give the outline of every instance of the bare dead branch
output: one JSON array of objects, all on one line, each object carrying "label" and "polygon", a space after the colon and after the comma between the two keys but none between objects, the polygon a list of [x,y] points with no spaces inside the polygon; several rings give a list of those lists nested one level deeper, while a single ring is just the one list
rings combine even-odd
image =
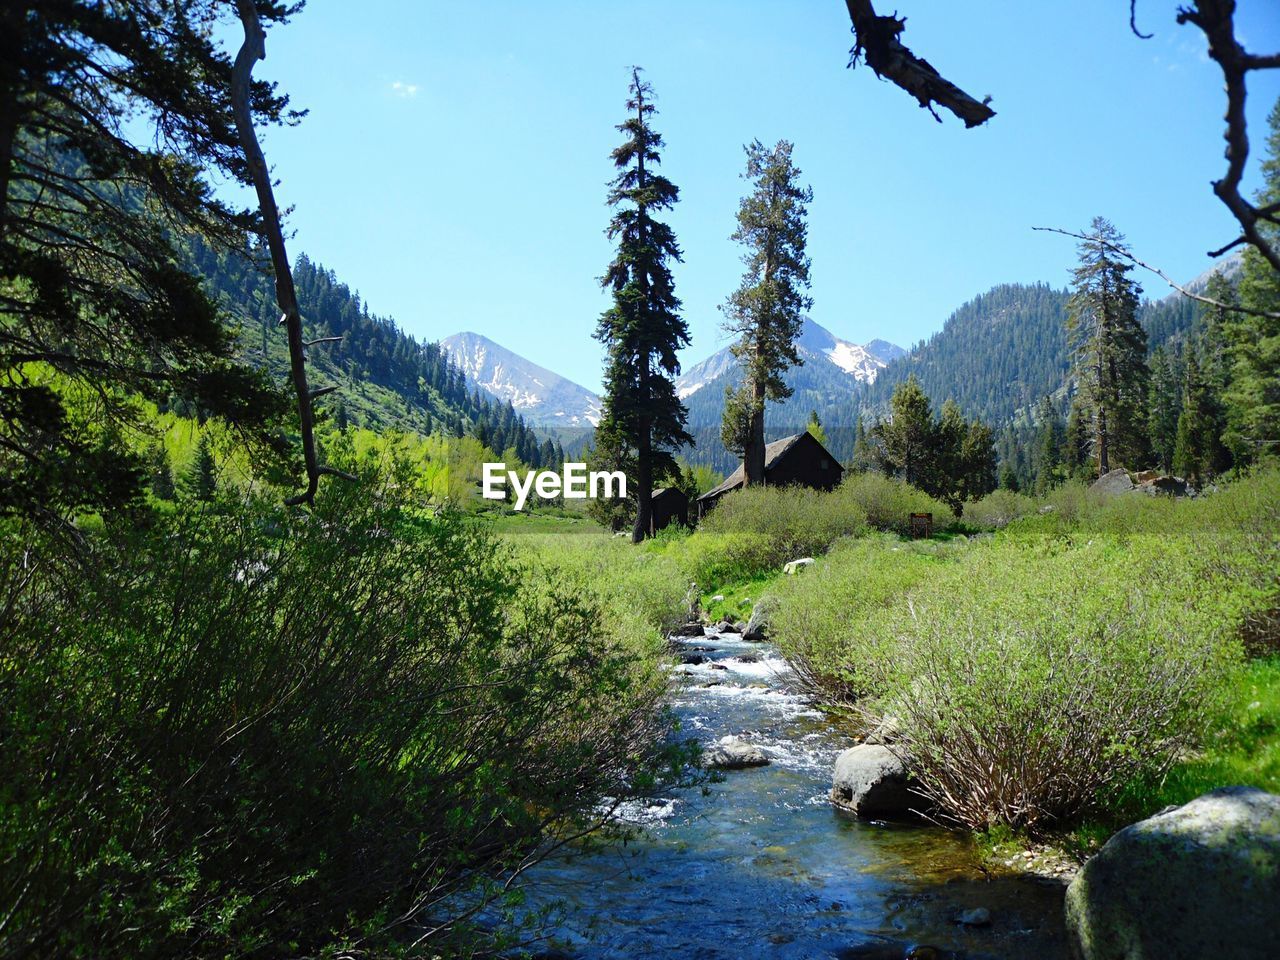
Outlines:
[{"label": "bare dead branch", "polygon": [[978,101],[941,76],[931,64],[911,52],[899,39],[905,28],[905,18],[877,15],[870,0],[845,0],[855,36],[855,44],[850,53],[850,67],[855,66],[861,58],[880,78],[888,80],[915,97],[922,108],[928,109],[941,122],[932,104],[941,105],[962,120],[967,128],[980,125],[996,114],[988,105],[990,98]]},{"label": "bare dead branch", "polygon": [[1203,32],[1209,44],[1209,55],[1222,69],[1227,97],[1225,141],[1226,175],[1212,184],[1214,192],[1241,225],[1243,237],[1221,249],[1226,250],[1245,242],[1251,244],[1276,270],[1280,272],[1280,248],[1267,240],[1259,229],[1259,219],[1271,221],[1240,194],[1240,185],[1245,172],[1249,149],[1245,111],[1246,93],[1246,76],[1249,71],[1280,67],[1280,55],[1258,56],[1247,53],[1236,38],[1234,27],[1235,0],[1196,0],[1193,7],[1180,7],[1177,16],[1179,25],[1191,23]]},{"label": "bare dead branch", "polygon": [[1280,319],[1280,313],[1257,310],[1227,303],[1195,293],[1174,281],[1163,271],[1142,261],[1124,248],[1096,236],[1091,236],[1053,227],[1031,227],[1034,231],[1055,233],[1079,240],[1098,244],[1157,276],[1178,293],[1193,300],[1215,308],[1230,312],[1275,319]]},{"label": "bare dead branch", "polygon": [[1150,39],[1155,35],[1151,33],[1144,33],[1136,26],[1136,4],[1137,0],[1130,0],[1130,24],[1131,32],[1140,39]]},{"label": "bare dead branch", "polygon": [[253,126],[249,95],[252,70],[256,61],[265,59],[265,33],[260,22],[254,0],[235,0],[244,33],[244,40],[235,60],[232,73],[232,104],[237,131],[254,184],[274,272],[277,303],[282,312],[281,322],[286,328],[290,358],[290,371],[298,406],[307,484],[305,492],[284,501],[289,505],[312,504],[317,490],[320,476],[324,474],[347,477],[339,471],[324,468],[319,464],[314,434],[313,392],[309,388],[306,374],[302,322],[269,169]]}]

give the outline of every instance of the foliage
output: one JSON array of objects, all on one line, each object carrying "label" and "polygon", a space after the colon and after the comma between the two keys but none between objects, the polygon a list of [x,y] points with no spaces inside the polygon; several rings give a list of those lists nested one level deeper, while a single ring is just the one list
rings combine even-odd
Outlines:
[{"label": "foliage", "polygon": [[1157,498],[1100,498],[1076,481],[1062,485],[1044,502],[1002,491],[973,506],[973,520],[1005,528],[993,538],[912,544],[864,539],[843,541],[802,577],[781,579],[775,588],[774,637],[811,688],[831,703],[869,714],[899,717],[919,775],[946,815],[967,826],[1007,825],[1035,832],[1061,826],[1096,808],[1115,809],[1127,784],[1160,777],[1184,746],[1201,743],[1240,656],[1242,638],[1273,636],[1280,599],[1280,473],[1269,471],[1234,483],[1224,491],[1191,502]]},{"label": "foliage", "polygon": [[799,184],[800,171],[792,161],[793,144],[782,139],[770,150],[757,139],[744,147],[748,165],[743,177],[753,183],[753,190],[742,199],[737,216],[738,226],[731,238],[744,246],[743,262],[746,268],[741,283],[723,306],[726,332],[737,339],[731,348],[743,371],[742,390],[726,395],[723,433],[727,446],[736,450],[740,439],[747,487],[764,482],[764,408],[766,400],[782,400],[791,393],[781,375],[790,367],[802,365],[794,343],[802,330],[804,313],[813,303],[808,294],[810,261],[805,252],[807,237],[806,206],[812,199],[812,190]]},{"label": "foliage", "polygon": [[[233,361],[233,341],[198,280],[180,266],[177,246],[186,233],[200,233],[225,246],[241,242],[254,218],[216,199],[208,181],[219,176],[248,184],[229,105],[230,59],[213,38],[222,3],[208,0],[179,5],[154,0],[130,0],[108,5],[82,2],[3,6],[0,17],[4,48],[0,87],[0,313],[5,316],[0,356],[0,466],[11,481],[0,503],[0,511],[49,518],[87,507],[120,507],[137,494],[142,475],[135,462],[111,442],[133,410],[121,395],[137,393],[156,401],[173,392],[210,411],[234,417],[245,433],[268,445],[287,408],[282,396],[260,374]],[[102,399],[86,422],[65,409],[61,390],[29,378],[32,363],[56,371],[61,382],[98,391]],[[251,88],[250,109],[260,123],[289,123],[298,117],[267,83]],[[286,4],[263,7],[264,21],[281,22],[294,10]]]},{"label": "foliage", "polygon": [[[1237,314],[1224,318],[1224,328],[1231,352],[1230,379],[1225,398],[1229,416],[1228,443],[1240,459],[1251,460],[1280,451],[1280,318]],[[1239,285],[1240,305],[1259,311],[1280,314],[1280,274],[1252,246],[1244,254]],[[1261,165],[1263,184],[1257,199],[1262,208],[1280,202],[1280,103],[1279,99],[1268,117],[1267,158]],[[1273,246],[1280,235],[1280,228],[1263,218],[1258,221],[1258,229]]]},{"label": "foliage", "polygon": [[624,450],[633,461],[636,510],[633,540],[639,541],[649,534],[650,502],[655,481],[677,471],[672,450],[694,441],[685,428],[687,412],[675,392],[673,377],[680,372],[677,350],[689,344],[689,328],[680,313],[669,262],[682,260],[672,228],[653,217],[655,213],[673,208],[679,189],[657,171],[663,140],[650,124],[655,110],[652,87],[640,78],[640,68],[633,68],[627,109],[635,114],[617,127],[627,138],[612,153],[618,173],[610,185],[608,204],[615,209],[606,234],[619,245],[601,283],[612,294],[613,304],[601,317],[595,334],[607,350],[601,420],[596,430],[602,444]]},{"label": "foliage", "polygon": [[935,420],[929,400],[913,376],[893,392],[890,418],[872,428],[878,463],[884,472],[896,476],[946,503],[957,517],[961,514],[963,501],[980,497],[996,488],[995,454],[991,430],[979,421],[967,422],[953,401],[945,403],[940,417]]},{"label": "foliage", "polygon": [[68,556],[66,543],[12,525],[5,530],[0,575],[5,601],[0,619],[0,744],[7,770],[0,792],[0,860],[9,865],[0,911],[10,919],[0,937],[0,954],[152,957],[299,956],[342,947],[364,953],[411,942],[436,952],[456,921],[559,837],[598,821],[600,801],[644,790],[653,770],[664,681],[630,637],[613,629],[609,601],[514,561],[483,531],[448,514],[422,518],[382,487],[334,486],[309,516],[253,504],[221,517],[187,513],[83,542],[81,558]]},{"label": "foliage", "polygon": [[1147,336],[1137,317],[1141,288],[1127,276],[1133,265],[1122,257],[1124,238],[1108,220],[1097,216],[1091,224],[1089,238],[1079,245],[1080,264],[1073,273],[1074,290],[1067,322],[1073,361],[1073,374],[1079,386],[1078,403],[1091,422],[1092,452],[1099,476],[1120,462],[1135,465],[1146,460],[1147,436],[1143,414],[1147,399],[1149,373],[1146,364]]}]

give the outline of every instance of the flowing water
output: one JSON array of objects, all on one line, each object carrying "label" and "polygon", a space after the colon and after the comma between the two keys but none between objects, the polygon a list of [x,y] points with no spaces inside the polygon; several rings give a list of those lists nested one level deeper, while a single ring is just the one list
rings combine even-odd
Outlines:
[{"label": "flowing water", "polygon": [[[860,822],[829,805],[827,798],[835,758],[853,741],[798,693],[789,666],[768,646],[709,631],[707,637],[681,640],[685,652],[706,661],[684,666],[673,704],[685,734],[709,743],[732,733],[764,749],[770,765],[725,773],[723,782],[676,791],[653,803],[625,808],[620,815],[644,828],[639,838],[624,847],[554,860],[538,867],[530,886],[541,903],[554,897],[563,907],[548,952],[598,960],[664,958],[837,958],[1054,958],[1066,956],[1060,930],[1062,887],[1026,878],[985,878],[965,837],[932,827]],[[993,920],[988,928],[966,928],[953,921],[961,911],[987,907]]]}]

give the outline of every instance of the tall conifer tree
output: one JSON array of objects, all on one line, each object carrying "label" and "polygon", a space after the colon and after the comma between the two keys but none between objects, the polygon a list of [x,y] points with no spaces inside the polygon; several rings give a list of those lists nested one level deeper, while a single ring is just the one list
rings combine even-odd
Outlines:
[{"label": "tall conifer tree", "polygon": [[1147,455],[1145,411],[1147,397],[1146,334],[1136,318],[1141,288],[1128,275],[1132,268],[1119,251],[1124,249],[1124,238],[1106,218],[1096,217],[1092,222],[1088,239],[1079,245],[1079,266],[1073,271],[1074,289],[1067,321],[1073,355],[1073,373],[1079,385],[1078,401],[1090,420],[1094,458],[1099,476],[1109,471],[1119,460],[1135,464]]},{"label": "tall conifer tree", "polygon": [[650,524],[652,490],[656,481],[676,471],[672,450],[694,440],[685,428],[688,413],[676,394],[673,378],[680,372],[677,350],[689,343],[689,330],[680,313],[669,264],[682,258],[672,228],[654,218],[654,213],[670,209],[678,199],[678,187],[657,171],[663,139],[650,125],[655,110],[651,85],[640,78],[641,69],[633,67],[627,118],[618,128],[626,139],[612,154],[618,174],[610,184],[608,203],[615,211],[606,234],[619,244],[601,284],[613,294],[613,305],[601,316],[595,336],[606,346],[605,394],[597,444],[634,465],[630,479],[637,504],[632,539],[637,543],[647,535]]},{"label": "tall conifer tree", "polygon": [[788,368],[802,364],[795,343],[812,300],[803,292],[809,288],[809,259],[805,254],[807,235],[806,206],[812,199],[812,190],[799,184],[800,171],[792,161],[793,144],[784,140],[767,149],[758,139],[745,147],[748,168],[743,176],[755,185],[742,201],[737,215],[738,227],[731,238],[747,248],[742,258],[747,270],[740,285],[723,306],[726,330],[738,338],[732,349],[743,370],[743,384],[726,396],[723,434],[728,447],[742,452],[746,486],[763,483],[765,462],[764,410],[766,400],[784,400],[792,394],[781,377]]},{"label": "tall conifer tree", "polygon": [[[1225,319],[1223,326],[1230,346],[1232,360],[1229,382],[1225,396],[1228,418],[1227,443],[1241,460],[1280,453],[1280,319],[1236,313]],[[1239,283],[1239,305],[1254,310],[1280,314],[1280,274],[1252,246],[1244,252]],[[1257,205],[1262,208],[1280,203],[1280,100],[1269,114],[1268,156],[1262,165],[1263,186],[1257,197]],[[1280,226],[1260,220],[1257,227],[1273,244],[1280,243]]]}]

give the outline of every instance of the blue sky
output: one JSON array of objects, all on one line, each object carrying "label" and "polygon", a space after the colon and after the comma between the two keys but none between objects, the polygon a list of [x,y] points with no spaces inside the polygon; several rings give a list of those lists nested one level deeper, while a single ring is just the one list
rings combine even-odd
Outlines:
[{"label": "blue sky", "polygon": [[[968,130],[948,114],[940,125],[900,90],[846,64],[851,38],[841,0],[689,0],[443,3],[433,0],[311,1],[301,16],[271,34],[256,76],[277,81],[310,116],[297,128],[269,132],[264,142],[294,234],[289,247],[329,265],[372,306],[423,340],[474,330],[595,390],[600,385],[601,350],[590,334],[607,302],[597,283],[611,255],[604,198],[631,63],[643,66],[658,95],[666,174],[681,188],[682,200],[670,218],[686,254],[675,275],[693,337],[686,366],[725,344],[717,308],[741,277],[740,251],[728,239],[742,191],[743,143],[792,139],[796,161],[815,192],[809,218],[815,319],[843,338],[861,342],[880,337],[908,346],[939,329],[953,308],[998,282],[1042,280],[1064,286],[1075,253],[1070,239],[1031,232],[1033,224],[1080,228],[1099,212],[1116,222],[1141,257],[1184,279],[1209,267],[1205,252],[1238,232],[1209,186],[1223,172],[1221,76],[1195,28],[1175,26],[1176,3],[1138,0],[1139,25],[1156,36],[1146,42],[1131,35],[1124,0],[900,0],[908,45],[973,95],[991,95],[998,115],[983,128]],[[1239,31],[1256,53],[1280,50],[1280,17],[1274,0],[1240,0]],[[1250,116],[1255,153],[1280,85],[1276,73],[1251,76]],[[1147,291],[1163,296],[1162,283],[1148,276]]]}]

